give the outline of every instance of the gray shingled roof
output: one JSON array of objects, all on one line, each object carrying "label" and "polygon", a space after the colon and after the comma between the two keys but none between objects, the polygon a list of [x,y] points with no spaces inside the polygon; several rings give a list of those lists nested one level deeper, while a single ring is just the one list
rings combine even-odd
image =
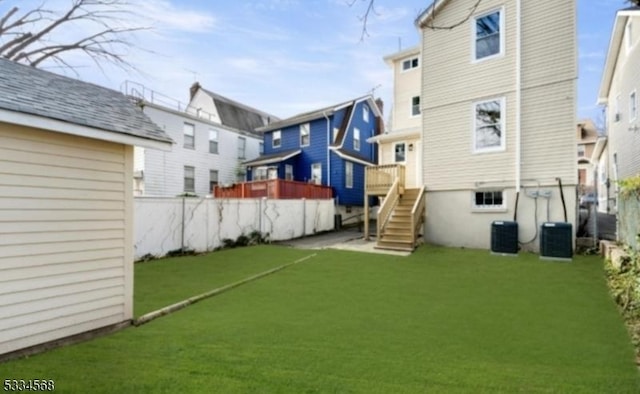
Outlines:
[{"label": "gray shingled roof", "polygon": [[292,150],[288,150],[272,154],[266,155],[262,155],[255,159],[248,161],[244,162],[243,164],[250,167],[253,166],[269,164],[280,162],[287,159],[299,154],[303,151],[299,149],[294,149]]},{"label": "gray shingled roof", "polygon": [[79,125],[156,141],[172,142],[171,138],[145,115],[129,98],[117,91],[16,63],[5,59],[0,59],[0,109],[35,115]]},{"label": "gray shingled roof", "polygon": [[257,135],[262,136],[261,133],[256,132],[256,129],[267,125],[273,121],[279,120],[279,118],[264,112],[237,102],[208,90],[202,88],[203,91],[210,96],[213,100],[222,124],[229,127],[250,132]]}]

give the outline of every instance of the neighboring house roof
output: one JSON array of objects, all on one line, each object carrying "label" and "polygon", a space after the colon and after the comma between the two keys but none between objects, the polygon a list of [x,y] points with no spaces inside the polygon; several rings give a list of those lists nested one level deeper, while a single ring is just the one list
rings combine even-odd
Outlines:
[{"label": "neighboring house roof", "polygon": [[597,140],[593,151],[590,160],[593,163],[597,163],[600,159],[601,156],[605,151],[606,146],[608,141],[606,136],[600,136]]},{"label": "neighboring house roof", "polygon": [[409,48],[408,48],[392,54],[383,57],[383,61],[390,66],[393,66],[394,61],[400,60],[413,55],[420,55],[420,46],[414,46]]},{"label": "neighboring house roof", "polygon": [[374,165],[376,164],[363,156],[357,155],[352,152],[343,149],[337,148],[331,148],[331,150],[335,152],[338,156],[346,160],[358,163],[369,166],[370,165]]},{"label": "neighboring house roof", "polygon": [[255,133],[255,130],[279,119],[278,117],[259,110],[238,102],[203,88],[196,82],[191,90],[192,97],[198,89],[199,89],[211,97],[218,113],[221,123],[226,126]]},{"label": "neighboring house roof", "polygon": [[260,156],[259,158],[249,161],[243,162],[244,165],[252,167],[257,166],[271,164],[281,162],[297,155],[301,153],[301,149],[295,150],[289,150],[280,152],[273,154]]},{"label": "neighboring house roof", "polygon": [[373,99],[371,95],[361,97],[337,104],[311,111],[299,114],[270,124],[264,127],[259,128],[256,130],[262,133],[275,130],[290,126],[304,123],[331,115],[340,110],[359,102],[367,100],[370,101],[370,106],[374,112],[376,117],[382,117],[381,111]]},{"label": "neighboring house roof", "polygon": [[635,6],[622,9],[617,12],[611,36],[604,69],[599,91],[597,103],[602,105],[607,103],[613,77],[623,41],[624,33],[627,21],[630,16],[640,16],[640,7]]},{"label": "neighboring house roof", "polygon": [[578,122],[577,126],[578,136],[578,144],[584,144],[595,143],[597,138],[598,138],[599,134],[595,125],[592,120],[586,119]]},{"label": "neighboring house roof", "polygon": [[131,100],[121,93],[113,90],[6,60],[0,58],[0,121],[54,131],[140,146],[169,150],[173,141],[168,135],[148,118]]}]

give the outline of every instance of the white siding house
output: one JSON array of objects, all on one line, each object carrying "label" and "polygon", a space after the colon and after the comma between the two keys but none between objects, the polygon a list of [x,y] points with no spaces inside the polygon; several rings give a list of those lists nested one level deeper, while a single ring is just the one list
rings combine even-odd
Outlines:
[{"label": "white siding house", "polygon": [[214,184],[228,185],[245,179],[245,169],[242,162],[256,158],[262,153],[262,134],[255,131],[254,125],[245,119],[253,119],[256,125],[262,126],[263,117],[259,111],[227,99],[219,111],[213,107],[213,114],[191,104],[185,104],[132,82],[127,82],[127,94],[137,99],[145,114],[165,131],[175,142],[171,152],[163,152],[136,147],[134,154],[134,192],[136,196],[155,197],[173,197],[186,193],[202,196],[211,195]]},{"label": "white siding house", "polygon": [[172,141],[121,93],[0,59],[0,359],[15,351],[131,320],[133,313],[133,199],[132,194],[133,144],[155,149],[170,149]]},{"label": "white siding house", "polygon": [[635,175],[640,174],[640,117],[638,106],[640,90],[640,18],[640,7],[631,7],[617,12],[614,24],[599,92],[598,103],[606,106],[608,159],[612,170],[610,176],[612,185],[621,179]]},{"label": "white siding house", "polygon": [[[567,221],[575,225],[577,172],[576,158],[575,111],[577,70],[575,1],[554,2],[552,13],[547,2],[516,0],[483,0],[470,12],[470,2],[459,0],[442,0],[429,7],[416,21],[422,33],[421,46],[422,92],[421,96],[423,179],[427,192],[427,216],[424,235],[427,241],[447,245],[489,249],[491,222],[498,220],[512,220],[516,215],[516,200],[521,247],[534,251],[538,249],[538,228],[543,221]],[[432,27],[456,26],[452,29],[440,29]]]}]

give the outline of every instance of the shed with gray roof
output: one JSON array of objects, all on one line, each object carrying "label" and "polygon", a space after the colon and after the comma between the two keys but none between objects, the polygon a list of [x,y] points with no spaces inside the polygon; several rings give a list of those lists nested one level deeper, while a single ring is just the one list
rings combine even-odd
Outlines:
[{"label": "shed with gray roof", "polygon": [[103,330],[130,322],[133,312],[133,145],[170,150],[173,141],[161,129],[148,119],[136,105],[121,93],[102,87],[0,59],[0,360],[37,351],[47,344],[95,330]]}]

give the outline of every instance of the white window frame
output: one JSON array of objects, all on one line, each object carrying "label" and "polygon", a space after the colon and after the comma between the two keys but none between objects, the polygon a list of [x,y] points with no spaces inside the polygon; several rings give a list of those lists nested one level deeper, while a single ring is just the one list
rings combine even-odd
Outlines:
[{"label": "white window frame", "polygon": [[[183,148],[195,150],[195,124],[184,122],[183,125]],[[190,137],[191,142],[192,143],[188,144],[188,138],[186,137]]]},{"label": "white window frame", "polygon": [[334,127],[333,130],[333,134],[332,143],[335,143],[340,129],[338,127]]},{"label": "white window frame", "polygon": [[357,151],[360,151],[361,145],[361,138],[360,129],[356,128],[354,128],[353,133],[353,149]]},{"label": "white window frame", "polygon": [[267,178],[268,167],[266,166],[260,166],[255,168],[254,167],[252,179],[253,181],[266,180]]},{"label": "white window frame", "polygon": [[[393,157],[393,162],[396,163],[406,163],[407,159],[407,148],[408,144],[404,141],[398,141],[400,142],[395,142],[393,145],[393,153],[392,151]],[[404,160],[400,161],[397,160],[397,155],[396,148],[400,145],[404,145]]]},{"label": "white window frame", "polygon": [[238,153],[238,159],[242,159],[240,160],[246,159],[246,147],[247,141],[245,137],[238,136],[238,150],[237,155]]},{"label": "white window frame", "polygon": [[[195,167],[193,166],[187,166],[185,165],[183,169],[183,191],[186,193],[195,193],[196,184],[195,179]],[[187,186],[187,180],[190,179],[193,183],[193,187],[188,189]],[[193,176],[192,178],[188,178],[187,175],[187,171],[190,171],[188,170],[192,171]]]},{"label": "white window frame", "polygon": [[[280,148],[282,145],[282,135],[281,130],[277,130],[272,133],[272,148]],[[278,144],[276,144],[276,139],[278,142]],[[276,138],[277,135],[277,140]]]},{"label": "white window frame", "polygon": [[259,143],[259,154],[262,155],[264,154],[264,144],[261,140]]},{"label": "white window frame", "polygon": [[[320,185],[322,184],[322,163],[319,162],[311,164],[311,182]],[[314,178],[314,170],[315,168],[319,168],[319,173],[320,175],[318,179]]]},{"label": "white window frame", "polygon": [[[410,105],[410,117],[413,118],[417,117],[421,115],[421,107],[420,109],[421,103],[421,99],[420,95],[416,96],[412,96],[411,98]],[[414,103],[414,99],[417,97],[418,101],[417,105],[415,104]],[[417,113],[413,112],[416,108],[416,105],[417,107]]]},{"label": "white window frame", "polygon": [[[507,198],[505,190],[496,189],[486,190],[475,190],[471,192],[471,206],[473,212],[507,212]],[[493,205],[476,205],[476,193],[495,193],[499,192],[502,194],[502,203],[499,205],[491,204]]]},{"label": "white window frame", "polygon": [[[494,8],[474,16],[471,20],[471,35],[472,39],[471,44],[471,63],[477,63],[496,58],[503,57],[505,52],[505,9],[503,5],[502,7]],[[498,53],[477,59],[477,50],[476,46],[477,40],[477,33],[476,26],[477,20],[497,12],[500,13],[499,32],[499,46],[500,48]]]},{"label": "white window frame", "polygon": [[353,163],[349,161],[345,161],[345,188],[350,189],[354,188],[353,187],[354,170]]},{"label": "white window frame", "polygon": [[294,179],[293,169],[293,165],[289,164],[285,164],[285,180],[288,180],[293,181]]},{"label": "white window frame", "polygon": [[[420,60],[418,56],[411,56],[413,57],[406,58],[401,61],[401,71],[402,73],[410,71],[419,68],[420,64]],[[405,64],[408,64],[408,67],[405,68]],[[415,61],[415,66],[414,64]]]},{"label": "white window frame", "polygon": [[[209,184],[209,188],[210,188],[209,192],[212,193],[215,186],[219,185],[219,172],[218,170],[210,169]],[[215,175],[215,181],[214,178],[214,173]]]},{"label": "white window frame", "polygon": [[635,121],[637,117],[637,94],[635,89],[630,93],[629,98],[629,122]]},{"label": "white window frame", "polygon": [[[310,145],[310,124],[308,123],[304,123],[299,126],[300,140],[300,145],[301,147],[305,147]],[[304,141],[304,137],[308,138],[307,139],[306,144]]]},{"label": "white window frame", "polygon": [[586,149],[584,144],[579,144],[577,150],[577,154],[578,158],[584,157],[585,155]]},{"label": "white window frame", "polygon": [[[475,154],[506,151],[506,138],[507,134],[506,125],[506,99],[503,95],[502,97],[497,97],[485,99],[479,101],[473,102],[472,107],[472,152]],[[499,146],[484,148],[477,148],[476,143],[476,135],[477,131],[476,116],[477,106],[491,101],[498,101],[500,104],[501,113],[500,120],[501,138],[501,142]]]},{"label": "white window frame", "polygon": [[218,130],[213,129],[209,129],[209,153],[214,154],[219,154],[219,135]]},{"label": "white window frame", "polygon": [[365,103],[363,106],[363,120],[365,123],[369,123],[370,117],[370,112],[369,108]]}]

